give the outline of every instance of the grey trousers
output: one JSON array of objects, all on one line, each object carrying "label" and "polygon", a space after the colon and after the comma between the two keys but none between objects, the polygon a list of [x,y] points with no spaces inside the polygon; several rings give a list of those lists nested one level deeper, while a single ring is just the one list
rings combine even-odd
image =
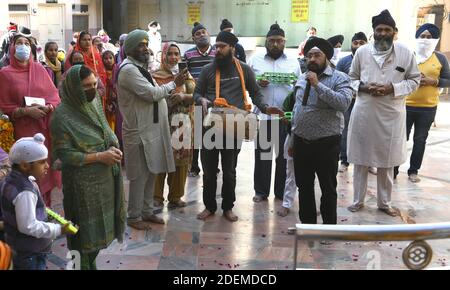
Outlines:
[{"label": "grey trousers", "polygon": [[[393,168],[377,168],[377,202],[378,208],[382,209],[386,209],[390,207],[392,191],[394,170]],[[354,165],[354,205],[358,206],[364,204],[367,191],[368,181],[369,167],[358,165]]]},{"label": "grey trousers", "polygon": [[[148,217],[154,214],[154,199],[155,183],[157,175],[149,171],[147,166],[144,163],[140,168],[138,177],[130,181],[129,191],[128,210],[128,222],[134,222],[141,221],[143,217]],[[143,150],[143,146],[139,148],[142,161],[145,162],[145,156]]]}]

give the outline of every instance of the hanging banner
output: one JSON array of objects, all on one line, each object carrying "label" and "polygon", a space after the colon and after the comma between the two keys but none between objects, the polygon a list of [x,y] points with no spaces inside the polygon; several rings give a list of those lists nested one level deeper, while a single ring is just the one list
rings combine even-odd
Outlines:
[{"label": "hanging banner", "polygon": [[201,5],[188,4],[187,6],[188,20],[188,25],[192,25],[196,22],[201,22]]},{"label": "hanging banner", "polygon": [[309,0],[291,0],[291,22],[296,23],[305,22],[309,22]]}]

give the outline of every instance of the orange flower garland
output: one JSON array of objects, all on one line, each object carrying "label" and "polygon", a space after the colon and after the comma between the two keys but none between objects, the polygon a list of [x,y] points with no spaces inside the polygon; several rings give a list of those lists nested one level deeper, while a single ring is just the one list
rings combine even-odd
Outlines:
[{"label": "orange flower garland", "polygon": [[6,115],[1,114],[0,119],[0,147],[7,153],[9,153],[10,149],[13,145],[15,142],[14,133],[14,129],[13,125],[10,121],[9,117]]}]

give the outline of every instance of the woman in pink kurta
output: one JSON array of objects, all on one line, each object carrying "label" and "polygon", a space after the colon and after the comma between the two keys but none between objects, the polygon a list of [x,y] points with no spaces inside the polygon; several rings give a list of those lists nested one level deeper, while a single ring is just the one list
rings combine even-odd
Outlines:
[{"label": "woman in pink kurta", "polygon": [[[45,144],[51,153],[51,140],[49,124],[51,115],[55,108],[60,102],[58,91],[54,85],[47,72],[43,66],[35,61],[31,52],[27,60],[23,51],[27,51],[31,44],[30,40],[22,36],[18,36],[14,40],[10,48],[10,65],[0,70],[0,110],[9,116],[14,124],[15,136],[16,140],[25,137],[33,136],[37,133],[42,133],[46,138]],[[39,182],[40,190],[48,207],[51,203],[51,191],[56,187],[61,187],[61,176],[59,172],[54,171],[50,168],[48,173],[44,179]],[[45,106],[38,106],[26,107],[24,97],[26,96],[45,99]],[[20,48],[21,54],[16,54],[16,47]],[[50,156],[49,164],[52,164]]]}]

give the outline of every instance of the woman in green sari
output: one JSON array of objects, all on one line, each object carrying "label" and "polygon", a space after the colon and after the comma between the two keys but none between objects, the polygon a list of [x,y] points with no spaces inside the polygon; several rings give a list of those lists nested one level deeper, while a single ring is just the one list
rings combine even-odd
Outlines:
[{"label": "woman in green sari", "polygon": [[123,183],[120,165],[122,157],[117,138],[109,127],[103,112],[101,101],[97,92],[97,80],[91,70],[85,66],[77,65],[72,68],[68,74],[60,89],[61,104],[54,113],[51,122],[51,128],[54,154],[62,163],[64,205],[65,217],[80,227],[78,234],[68,238],[68,246],[70,250],[78,250],[81,254],[81,270],[96,270],[95,260],[100,250],[106,248],[116,239],[122,243],[124,231],[126,215],[124,207]]}]

